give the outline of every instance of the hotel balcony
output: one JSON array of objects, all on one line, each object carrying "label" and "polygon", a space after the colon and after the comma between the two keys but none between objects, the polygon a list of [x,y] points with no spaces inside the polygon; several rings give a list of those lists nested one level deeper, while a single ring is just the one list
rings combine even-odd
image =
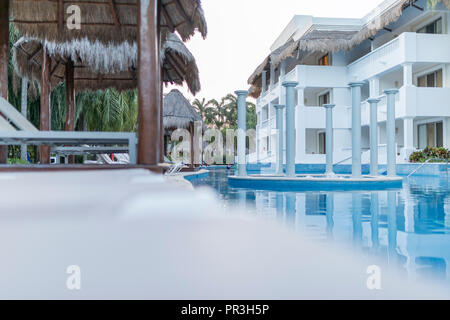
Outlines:
[{"label": "hotel balcony", "polygon": [[[405,87],[400,88],[399,93],[396,97],[396,119],[422,117],[450,117],[450,109],[448,106],[450,99],[450,88],[426,88],[411,86]],[[385,122],[387,114],[386,99],[385,97],[380,97],[381,101],[378,106],[378,122]],[[368,102],[364,101],[362,104],[362,125],[367,127],[370,123],[370,107]]]},{"label": "hotel balcony", "polygon": [[450,63],[450,48],[447,43],[450,43],[450,35],[446,34],[430,34],[408,33],[402,33],[401,35],[354,62],[348,66],[348,81],[364,81],[389,71],[406,63]]}]

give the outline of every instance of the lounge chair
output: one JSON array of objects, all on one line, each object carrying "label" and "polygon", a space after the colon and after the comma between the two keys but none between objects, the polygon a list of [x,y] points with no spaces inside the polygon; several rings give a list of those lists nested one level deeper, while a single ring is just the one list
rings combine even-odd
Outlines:
[{"label": "lounge chair", "polygon": [[[0,145],[19,145],[23,144],[46,145],[53,147],[63,147],[67,145],[74,145],[79,146],[88,144],[95,145],[107,145],[115,147],[104,148],[98,152],[112,151],[117,150],[117,145],[128,145],[128,151],[130,158],[130,164],[137,164],[137,138],[135,133],[94,132],[74,132],[40,131],[36,128],[15,108],[5,99],[0,97],[0,112],[4,117],[0,116]],[[80,153],[86,147],[82,147],[77,149]],[[93,148],[89,151],[93,152],[96,148]]]},{"label": "lounge chair", "polygon": [[166,173],[165,175],[168,176],[172,176],[177,174],[184,168],[184,164],[182,163],[177,163],[173,165],[172,165]]}]

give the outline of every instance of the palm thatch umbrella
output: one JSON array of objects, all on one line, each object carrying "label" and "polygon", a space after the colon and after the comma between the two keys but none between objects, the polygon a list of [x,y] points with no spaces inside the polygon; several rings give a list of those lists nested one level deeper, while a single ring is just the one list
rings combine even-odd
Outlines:
[{"label": "palm thatch umbrella", "polygon": [[166,131],[178,129],[189,129],[192,123],[200,121],[201,123],[202,119],[201,116],[197,113],[190,103],[183,95],[179,90],[174,89],[164,97],[163,111],[164,121],[164,127]]},{"label": "palm thatch umbrella", "polygon": [[[364,41],[375,36],[381,31],[400,18],[404,10],[413,5],[418,0],[397,0],[388,7],[383,9],[366,23],[356,30],[341,30],[337,31],[321,30],[317,30],[314,26],[304,33],[299,39],[295,41],[291,39],[283,45],[270,54],[258,68],[253,73],[247,81],[251,86],[250,91],[250,95],[256,98],[261,94],[262,88],[262,79],[261,75],[264,70],[270,70],[270,63],[276,68],[285,59],[291,57],[295,57],[299,58],[303,52],[327,52],[346,51],[350,50]],[[450,0],[441,0],[448,7],[450,7]]]},{"label": "palm thatch umbrella", "polygon": [[[42,50],[44,45],[51,58],[51,84],[53,88],[65,79],[66,66],[69,61],[74,65],[74,76],[75,90],[79,92],[88,90],[93,91],[114,88],[120,91],[137,88],[137,45],[126,42],[115,45],[107,45],[97,42],[92,43],[86,39],[76,40],[66,43],[58,43],[46,41],[31,40],[23,37],[13,46],[13,64],[18,75],[34,81],[40,82],[42,63]],[[200,89],[200,83],[198,70],[195,59],[190,52],[176,34],[169,34],[161,50],[161,57],[163,69],[164,82],[181,85],[185,80],[190,91],[195,95]]]},{"label": "palm thatch umbrella", "polygon": [[[163,106],[163,120],[166,137],[170,136],[170,133],[178,129],[189,129],[191,137],[191,167],[194,167],[194,149],[196,146],[194,142],[194,138],[195,134],[194,129],[194,124],[197,122],[203,122],[201,117],[179,90],[173,89],[170,93],[165,96]],[[167,151],[168,139],[164,139],[164,155]]]},{"label": "palm thatch umbrella", "polygon": [[[76,1],[52,0],[12,0],[12,6],[13,22],[22,35],[32,38],[36,38],[59,42],[66,42],[75,39],[87,38],[92,41],[100,41],[106,43],[112,42],[119,43],[125,41],[136,42],[138,33],[137,25],[138,19],[138,0],[80,0]],[[205,37],[208,30],[200,0],[161,0],[160,21],[162,29],[171,32],[177,32],[184,41],[190,38],[197,29]],[[81,18],[81,28],[69,30],[65,26],[69,17],[73,14],[73,4],[80,8]]]}]

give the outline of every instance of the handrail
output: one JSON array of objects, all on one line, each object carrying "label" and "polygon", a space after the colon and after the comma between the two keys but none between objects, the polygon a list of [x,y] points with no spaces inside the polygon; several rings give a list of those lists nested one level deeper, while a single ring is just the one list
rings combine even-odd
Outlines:
[{"label": "handrail", "polygon": [[426,161],[420,166],[407,176],[407,178],[409,178],[416,173],[427,164],[432,161],[446,161],[447,165],[447,176],[448,174],[448,167],[449,161],[448,159],[436,158],[431,158]]}]

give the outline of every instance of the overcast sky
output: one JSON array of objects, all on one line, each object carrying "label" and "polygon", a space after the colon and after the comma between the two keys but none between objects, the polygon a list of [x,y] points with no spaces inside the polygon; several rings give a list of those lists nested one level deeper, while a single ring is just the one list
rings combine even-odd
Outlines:
[{"label": "overcast sky", "polygon": [[[203,0],[202,4],[208,25],[208,36],[205,41],[198,35],[190,40],[186,44],[196,58],[199,68],[202,91],[194,98],[219,99],[229,93],[239,89],[249,89],[247,82],[249,77],[256,68],[270,52],[270,47],[286,26],[294,15],[312,15],[318,17],[362,18],[384,0],[377,0],[255,0]],[[192,102],[193,98],[185,89],[181,89]],[[169,91],[171,87],[165,90]]]}]

